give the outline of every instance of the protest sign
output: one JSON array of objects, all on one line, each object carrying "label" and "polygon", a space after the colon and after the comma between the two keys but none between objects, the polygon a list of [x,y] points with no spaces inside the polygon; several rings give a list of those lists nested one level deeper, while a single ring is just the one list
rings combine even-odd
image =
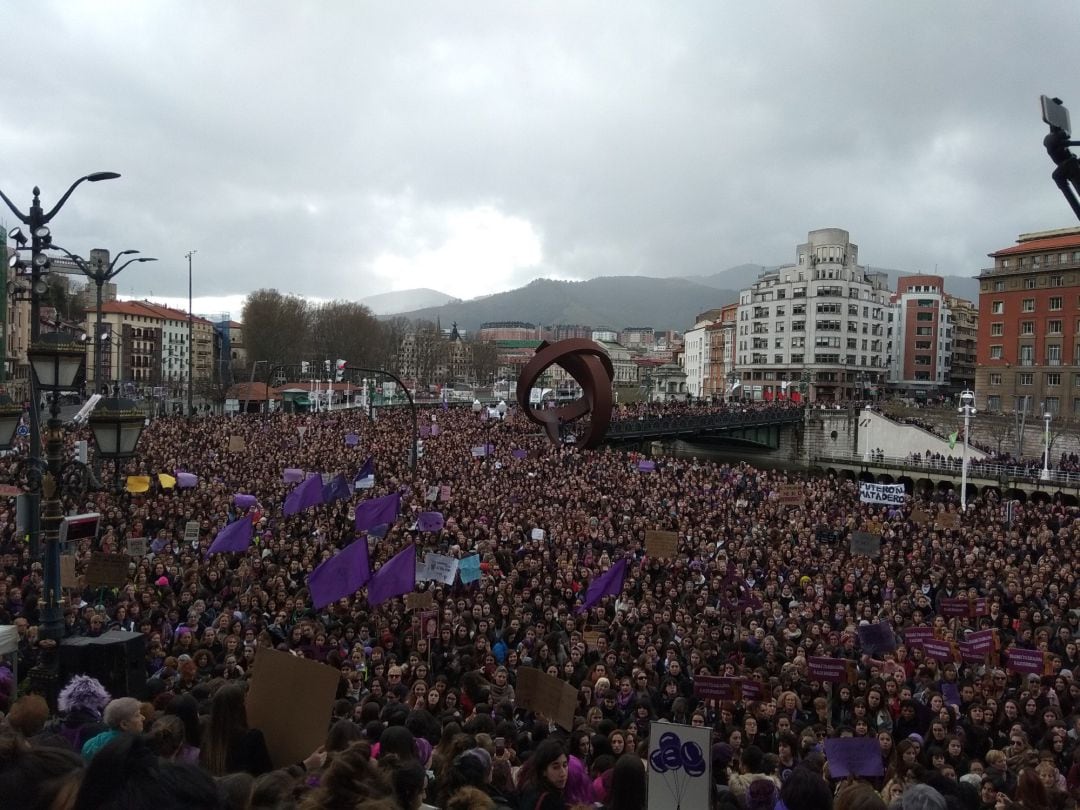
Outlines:
[{"label": "protest sign", "polygon": [[826,657],[812,657],[807,658],[808,674],[810,680],[841,683],[852,681],[853,670],[849,666],[850,662],[846,659]]},{"label": "protest sign", "polygon": [[951,642],[934,639],[932,640],[928,639],[923,642],[922,646],[926,657],[941,662],[954,662],[956,657],[956,652],[954,646]]},{"label": "protest sign", "polygon": [[661,721],[652,721],[649,736],[647,802],[647,810],[678,810],[682,808],[709,808],[712,783],[711,770],[711,729],[707,727],[693,727]]},{"label": "protest sign", "polygon": [[530,535],[531,540],[538,541],[544,541],[546,534],[544,530],[540,528],[532,528]]},{"label": "protest sign", "polygon": [[432,485],[427,488],[425,496],[425,500],[432,503],[437,501],[439,496],[439,487],[436,485]]},{"label": "protest sign", "polygon": [[125,554],[110,554],[102,552],[93,552],[87,568],[85,580],[88,587],[95,588],[120,588],[127,584],[129,577],[129,557]]},{"label": "protest sign", "polygon": [[958,513],[952,512],[941,512],[935,517],[934,528],[940,530],[945,530],[955,528],[959,522],[959,517]]},{"label": "protest sign", "polygon": [[662,559],[674,559],[678,553],[678,532],[657,530],[646,530],[646,556]]},{"label": "protest sign", "polygon": [[338,684],[341,676],[337,670],[323,664],[267,647],[258,647],[246,699],[247,720],[250,726],[262,730],[274,768],[283,768],[303,760],[324,743]]},{"label": "protest sign", "polygon": [[904,484],[882,484],[863,482],[860,485],[860,499],[862,503],[893,505],[904,505],[906,498]]},{"label": "protest sign", "polygon": [[881,750],[876,737],[867,737],[827,738],[824,742],[825,753],[831,778],[840,779],[848,777],[880,777],[884,774]]},{"label": "protest sign", "polygon": [[857,629],[858,635],[863,652],[873,655],[883,652],[896,650],[896,640],[891,625],[887,620],[876,624],[861,625]]},{"label": "protest sign", "polygon": [[462,584],[468,584],[481,579],[481,562],[479,554],[472,554],[460,559],[458,569],[459,574]]},{"label": "protest sign", "polygon": [[802,484],[779,484],[775,490],[776,500],[779,504],[787,506],[802,506],[805,502],[805,490]]},{"label": "protest sign", "polygon": [[61,587],[65,589],[73,589],[79,587],[79,579],[76,573],[76,558],[72,555],[62,555],[60,558],[60,565]]},{"label": "protest sign", "polygon": [[939,602],[940,612],[942,616],[949,617],[967,617],[969,614],[969,602],[967,598],[954,598],[942,597]]},{"label": "protest sign", "polygon": [[126,547],[127,554],[131,557],[141,558],[146,556],[148,552],[148,540],[144,537],[139,538],[130,538],[127,540]]},{"label": "protest sign", "polygon": [[228,452],[244,452],[246,449],[246,440],[241,436],[230,436],[228,444]]},{"label": "protest sign", "polygon": [[453,585],[458,571],[458,559],[449,556],[435,553],[429,553],[424,556],[429,579],[448,585]]},{"label": "protest sign", "polygon": [[905,628],[903,632],[906,643],[911,646],[922,647],[927,640],[934,640],[934,628],[927,626],[920,626],[918,627],[911,627]]},{"label": "protest sign", "polygon": [[200,531],[200,521],[189,521],[185,523],[184,540],[185,544],[192,545],[198,542]]},{"label": "protest sign", "polygon": [[741,699],[740,678],[716,676],[694,676],[693,681],[693,693],[695,697],[724,701],[736,701]]},{"label": "protest sign", "polygon": [[419,610],[426,611],[434,606],[434,600],[433,593],[429,590],[423,591],[415,591],[405,594],[404,599],[405,607],[407,611]]},{"label": "protest sign", "polygon": [[913,509],[910,514],[910,520],[917,525],[924,525],[930,522],[930,516],[924,511],[920,509]]},{"label": "protest sign", "polygon": [[[429,610],[424,610],[420,615],[420,624],[423,634],[423,638],[431,640],[438,637],[439,612],[436,608]],[[408,602],[408,594],[405,601]]]},{"label": "protest sign", "polygon": [[1023,649],[1013,647],[1007,651],[1006,662],[1006,669],[1015,673],[1044,675],[1053,673],[1047,657],[1044,651]]},{"label": "protest sign", "polygon": [[518,678],[516,692],[516,703],[529,710],[542,715],[568,731],[572,730],[577,700],[577,690],[571,685],[534,667],[523,667],[518,669]]},{"label": "protest sign", "polygon": [[597,630],[585,630],[582,635],[585,643],[588,650],[596,650],[598,640],[601,635],[601,631]]},{"label": "protest sign", "polygon": [[743,701],[748,701],[761,700],[766,698],[766,690],[762,682],[751,679],[742,679],[740,686],[741,696]]},{"label": "protest sign", "polygon": [[439,494],[439,502],[447,502],[451,500],[451,492],[452,494],[451,486],[447,485],[440,485]]},{"label": "protest sign", "polygon": [[854,555],[860,555],[875,558],[880,557],[881,535],[862,531],[856,531],[852,533],[850,543],[850,552]]}]

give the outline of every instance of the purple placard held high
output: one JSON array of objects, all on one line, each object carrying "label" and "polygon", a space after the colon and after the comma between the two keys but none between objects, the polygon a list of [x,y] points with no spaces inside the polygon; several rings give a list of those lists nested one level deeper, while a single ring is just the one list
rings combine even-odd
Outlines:
[{"label": "purple placard held high", "polygon": [[827,657],[809,657],[807,661],[809,679],[818,681],[842,683],[848,681],[848,661],[844,659]]},{"label": "purple placard held high", "polygon": [[825,754],[827,759],[830,777],[836,779],[841,779],[849,776],[864,777],[880,777],[884,774],[881,750],[876,737],[850,738],[829,738],[824,741]]},{"label": "purple placard held high", "polygon": [[934,628],[927,626],[919,626],[917,627],[909,627],[904,629],[903,633],[907,644],[914,647],[923,647],[926,641],[934,639]]},{"label": "purple placard held high", "polygon": [[1043,675],[1045,671],[1045,653],[1040,650],[1033,650],[1012,648],[1008,650],[1006,668],[1010,671],[1018,673]]},{"label": "purple placard held high", "polygon": [[896,640],[889,621],[884,621],[879,623],[859,626],[857,630],[861,646],[864,652],[871,655],[896,650]]}]

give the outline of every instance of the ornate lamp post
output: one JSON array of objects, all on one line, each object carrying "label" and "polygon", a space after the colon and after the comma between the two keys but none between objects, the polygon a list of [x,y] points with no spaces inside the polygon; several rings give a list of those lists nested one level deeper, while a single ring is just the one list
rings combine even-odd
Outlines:
[{"label": "ornate lamp post", "polygon": [[94,438],[98,456],[114,461],[114,489],[119,492],[121,485],[121,461],[134,455],[137,444],[145,425],[145,415],[137,410],[135,402],[128,399],[109,398],[101,400],[88,420]]},{"label": "ornate lamp post", "polygon": [[10,450],[14,443],[14,438],[21,421],[23,413],[22,407],[15,403],[6,395],[0,395],[0,450]]}]

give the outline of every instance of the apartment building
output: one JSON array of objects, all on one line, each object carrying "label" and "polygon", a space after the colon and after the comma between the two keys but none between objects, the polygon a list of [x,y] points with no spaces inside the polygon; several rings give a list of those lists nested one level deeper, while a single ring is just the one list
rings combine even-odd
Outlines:
[{"label": "apartment building", "polygon": [[796,247],[796,263],[767,271],[749,288],[739,293],[735,368],[745,398],[766,399],[782,396],[792,383],[813,401],[838,401],[860,398],[867,391],[879,387],[884,380],[888,351],[886,331],[890,295],[884,273],[874,273],[858,264],[858,249],[844,229],[832,228],[810,231],[807,242]]},{"label": "apartment building", "polygon": [[994,265],[980,272],[977,367],[975,392],[977,405],[989,411],[1013,411],[1024,397],[1046,413],[1080,415],[1080,227],[1019,235],[1015,245],[990,253]]},{"label": "apartment building", "polygon": [[950,386],[953,355],[953,329],[952,314],[946,302],[943,277],[935,275],[909,275],[898,278],[896,291],[891,298],[891,310],[888,314],[887,346],[891,360],[888,366],[888,383],[891,390],[896,393],[921,399],[944,392]]}]

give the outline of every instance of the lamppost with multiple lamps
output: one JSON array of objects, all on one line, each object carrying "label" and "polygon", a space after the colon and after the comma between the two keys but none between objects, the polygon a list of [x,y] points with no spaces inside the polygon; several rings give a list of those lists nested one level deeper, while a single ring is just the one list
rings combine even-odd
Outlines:
[{"label": "lamppost with multiple lamps", "polygon": [[967,503],[967,479],[968,457],[968,444],[970,432],[970,422],[977,412],[975,406],[975,395],[969,388],[960,393],[960,405],[958,412],[964,417],[964,432],[962,454],[961,506],[961,511],[966,513]]},{"label": "lamppost with multiple lamps", "polygon": [[1049,466],[1050,436],[1050,425],[1052,418],[1051,414],[1048,410],[1043,413],[1044,427],[1044,463],[1041,475],[1042,480],[1047,481],[1051,479],[1051,472]]},{"label": "lamppost with multiple lamps", "polygon": [[[31,254],[30,274],[31,322],[31,344],[40,337],[40,302],[46,288],[42,275],[48,270],[49,260],[45,252],[51,245],[51,232],[48,226],[78,186],[85,182],[97,182],[119,178],[120,174],[116,172],[96,172],[84,176],[73,182],[55,205],[46,213],[41,204],[39,186],[34,186],[30,209],[24,214],[0,189],[0,198],[29,231],[29,238],[16,226],[9,235],[16,245],[16,250],[29,250]],[[37,393],[34,389],[31,375],[30,398],[30,458],[41,459],[41,435]],[[31,558],[37,559],[40,554],[39,542],[40,528],[39,499],[37,493],[28,493],[29,519],[28,533]],[[18,274],[26,270],[25,266],[17,252],[12,257],[10,265]]]},{"label": "lamppost with multiple lamps", "polygon": [[364,374],[383,375],[391,379],[401,388],[405,395],[411,411],[412,421],[412,449],[410,453],[410,470],[415,472],[417,466],[419,445],[418,412],[412,395],[408,388],[397,375],[385,370],[361,367],[346,363],[342,368],[342,371],[357,371]]}]

